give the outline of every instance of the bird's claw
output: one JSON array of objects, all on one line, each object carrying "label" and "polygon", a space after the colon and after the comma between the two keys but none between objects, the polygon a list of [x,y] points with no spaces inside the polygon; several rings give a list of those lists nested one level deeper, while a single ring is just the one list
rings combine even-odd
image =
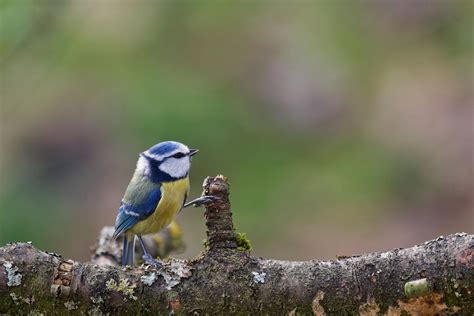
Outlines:
[{"label": "bird's claw", "polygon": [[154,258],[150,255],[148,254],[144,254],[142,257],[145,263],[157,269],[159,269],[163,267],[163,265],[160,261],[160,260]]},{"label": "bird's claw", "polygon": [[219,200],[221,200],[221,198],[214,196],[203,196],[201,197],[196,199],[185,204],[184,207],[192,206],[197,207],[206,206]]}]

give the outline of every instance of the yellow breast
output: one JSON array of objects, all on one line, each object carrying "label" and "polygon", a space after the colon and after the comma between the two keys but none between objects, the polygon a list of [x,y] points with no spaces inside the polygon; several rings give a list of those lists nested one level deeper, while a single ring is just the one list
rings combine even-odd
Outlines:
[{"label": "yellow breast", "polygon": [[161,183],[161,198],[155,210],[155,212],[146,219],[136,224],[130,231],[135,234],[147,234],[156,233],[170,224],[175,217],[176,213],[181,209],[190,186],[188,177],[177,181]]}]

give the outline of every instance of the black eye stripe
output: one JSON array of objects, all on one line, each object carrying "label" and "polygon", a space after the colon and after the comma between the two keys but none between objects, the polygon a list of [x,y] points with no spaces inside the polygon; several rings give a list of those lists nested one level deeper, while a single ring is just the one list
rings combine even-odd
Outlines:
[{"label": "black eye stripe", "polygon": [[186,154],[179,152],[175,154],[171,157],[176,158],[182,158],[186,156]]}]

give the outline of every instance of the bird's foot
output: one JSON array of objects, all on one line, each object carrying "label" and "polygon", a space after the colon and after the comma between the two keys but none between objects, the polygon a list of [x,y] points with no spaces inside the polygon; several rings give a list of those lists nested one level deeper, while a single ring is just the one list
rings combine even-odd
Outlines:
[{"label": "bird's foot", "polygon": [[201,197],[196,199],[185,204],[184,203],[184,207],[192,206],[197,207],[206,206],[215,202],[219,200],[221,200],[221,198],[214,196],[203,196]]},{"label": "bird's foot", "polygon": [[163,266],[163,265],[160,260],[154,258],[150,255],[148,253],[142,256],[144,263],[149,265],[157,269],[161,269]]}]

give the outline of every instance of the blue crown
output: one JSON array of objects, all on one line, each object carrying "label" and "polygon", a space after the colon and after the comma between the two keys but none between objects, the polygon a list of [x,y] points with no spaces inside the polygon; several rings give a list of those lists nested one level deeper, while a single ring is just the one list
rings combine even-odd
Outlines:
[{"label": "blue crown", "polygon": [[148,153],[152,154],[153,155],[158,155],[160,156],[165,155],[170,152],[177,150],[179,148],[183,148],[184,145],[180,143],[173,141],[166,141],[157,144],[148,149]]}]

